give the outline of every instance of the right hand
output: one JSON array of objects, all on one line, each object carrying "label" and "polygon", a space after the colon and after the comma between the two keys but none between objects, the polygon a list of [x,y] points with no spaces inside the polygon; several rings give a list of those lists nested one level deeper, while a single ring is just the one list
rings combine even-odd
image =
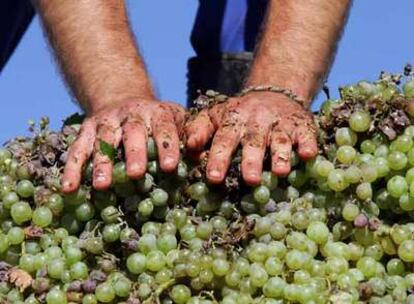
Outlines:
[{"label": "right hand", "polygon": [[100,142],[104,141],[116,148],[122,139],[125,150],[127,175],[132,179],[139,179],[145,174],[147,166],[147,136],[153,136],[158,150],[160,168],[165,172],[171,172],[175,170],[179,160],[179,137],[185,117],[185,109],[176,104],[149,100],[130,99],[102,109],[89,115],[83,123],[78,137],[69,149],[66,163],[62,180],[62,189],[65,194],[75,191],[80,185],[83,164],[93,155],[93,187],[98,190],[105,190],[111,185],[113,165],[109,157],[100,152]]}]

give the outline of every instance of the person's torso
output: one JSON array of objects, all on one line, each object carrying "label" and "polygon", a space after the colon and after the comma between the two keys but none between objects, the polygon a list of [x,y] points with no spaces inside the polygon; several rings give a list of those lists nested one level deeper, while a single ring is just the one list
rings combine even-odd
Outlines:
[{"label": "person's torso", "polygon": [[200,0],[196,18],[191,37],[191,42],[198,56],[214,56],[221,53],[233,53],[252,52],[254,48],[266,10],[268,0]]}]

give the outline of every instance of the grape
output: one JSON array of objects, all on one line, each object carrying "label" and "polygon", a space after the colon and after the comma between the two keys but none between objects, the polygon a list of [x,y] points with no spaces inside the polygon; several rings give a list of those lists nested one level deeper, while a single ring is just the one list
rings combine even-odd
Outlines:
[{"label": "grape", "polygon": [[187,303],[191,296],[191,292],[189,288],[187,286],[180,284],[178,284],[173,287],[170,292],[170,296],[173,301],[178,304],[183,304]]},{"label": "grape", "polygon": [[356,189],[356,193],[357,197],[363,201],[367,200],[372,198],[373,192],[372,188],[370,183],[365,182],[358,185]]},{"label": "grape", "polygon": [[344,164],[351,164],[354,160],[356,156],[356,151],[352,146],[344,145],[339,147],[336,153],[336,158],[337,156],[338,161]]},{"label": "grape", "polygon": [[254,189],[253,196],[255,201],[260,204],[265,204],[269,201],[270,195],[270,190],[266,186],[262,185],[260,186],[259,186]]},{"label": "grape", "polygon": [[70,272],[71,278],[77,280],[86,279],[88,275],[88,267],[85,263],[81,262],[77,262],[73,264],[72,265],[70,268]]},{"label": "grape", "polygon": [[367,140],[362,141],[360,147],[361,152],[364,153],[374,154],[377,148],[376,144],[371,140],[367,139]]},{"label": "grape", "polygon": [[359,110],[351,114],[350,118],[349,119],[349,124],[351,129],[356,132],[363,132],[368,130],[370,126],[371,123],[370,116],[367,112]]},{"label": "grape", "polygon": [[406,240],[402,242],[398,248],[398,256],[405,262],[413,262],[414,260],[414,241],[412,240]]},{"label": "grape", "polygon": [[356,144],[357,140],[357,136],[350,128],[344,127],[342,128],[338,128],[335,134],[335,139],[338,146],[347,145],[353,146]]},{"label": "grape", "polygon": [[390,168],[394,170],[400,170],[406,167],[407,163],[408,162],[407,157],[404,153],[397,151],[391,151],[387,158],[388,162]]},{"label": "grape", "polygon": [[331,189],[338,192],[342,191],[348,187],[348,184],[345,179],[345,174],[344,170],[340,169],[336,169],[332,171],[331,171],[328,176],[328,184]]},{"label": "grape", "polygon": [[32,210],[30,206],[27,202],[18,202],[14,204],[13,205],[11,209],[11,216],[14,222],[20,225],[32,219]]},{"label": "grape", "polygon": [[132,285],[131,281],[126,278],[120,278],[117,280],[115,280],[114,284],[113,282],[113,287],[116,295],[119,297],[127,297],[131,291]]},{"label": "grape", "polygon": [[66,293],[56,288],[54,288],[47,293],[46,298],[46,303],[49,304],[63,304],[67,303]]},{"label": "grape", "polygon": [[397,176],[392,177],[387,183],[387,189],[390,195],[397,198],[401,197],[404,194],[408,191],[408,185],[404,177],[396,175]]},{"label": "grape", "polygon": [[33,196],[35,188],[34,187],[31,181],[27,180],[21,180],[16,186],[16,191],[19,196],[23,198],[28,198],[32,196]]},{"label": "grape", "polygon": [[95,292],[95,296],[97,300],[104,303],[108,303],[114,300],[116,296],[116,294],[114,288],[109,283],[105,282],[106,283],[99,284],[96,288]]},{"label": "grape", "polygon": [[131,273],[138,274],[142,273],[146,268],[146,256],[140,253],[133,253],[133,254],[129,256],[126,262],[126,265],[128,269]]},{"label": "grape", "polygon": [[150,193],[151,201],[153,202],[154,206],[163,206],[167,203],[168,199],[168,193],[162,189],[155,189]]},{"label": "grape", "polygon": [[16,245],[20,244],[24,241],[25,237],[25,235],[24,230],[19,227],[12,227],[7,233],[7,239],[9,244],[12,245]]},{"label": "grape", "polygon": [[50,209],[46,207],[38,207],[33,211],[32,218],[33,223],[37,226],[42,227],[46,227],[50,225],[52,221],[53,217],[53,215]]}]

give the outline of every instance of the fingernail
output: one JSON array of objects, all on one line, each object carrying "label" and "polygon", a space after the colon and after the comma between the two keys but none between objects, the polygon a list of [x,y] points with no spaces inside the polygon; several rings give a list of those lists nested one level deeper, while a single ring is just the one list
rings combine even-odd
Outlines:
[{"label": "fingernail", "polygon": [[174,161],[175,161],[173,157],[169,156],[167,156],[165,157],[163,162],[165,166],[169,166],[173,165]]},{"label": "fingernail", "polygon": [[62,183],[62,187],[66,189],[67,188],[70,186],[70,182],[66,180],[65,179]]},{"label": "fingernail", "polygon": [[220,178],[221,176],[220,170],[219,172],[217,169],[211,169],[213,170],[209,170],[209,176],[215,178]]},{"label": "fingernail", "polygon": [[102,182],[106,181],[106,176],[102,174],[100,175],[95,176],[95,182]]}]

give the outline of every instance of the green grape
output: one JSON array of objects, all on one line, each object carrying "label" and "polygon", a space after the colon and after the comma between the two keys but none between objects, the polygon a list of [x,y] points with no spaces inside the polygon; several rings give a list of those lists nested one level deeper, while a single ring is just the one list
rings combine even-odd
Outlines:
[{"label": "green grape", "polygon": [[170,296],[173,301],[178,304],[183,304],[187,303],[191,296],[191,290],[186,286],[182,284],[178,284],[173,287],[170,292]]},{"label": "green grape", "polygon": [[361,110],[358,110],[351,114],[351,115],[349,119],[349,125],[352,130],[356,132],[363,132],[367,131],[370,127],[371,123],[370,115],[366,112]]},{"label": "green grape", "polygon": [[68,246],[64,251],[65,259],[66,257],[66,262],[70,265],[71,265],[82,260],[83,255],[82,250],[75,246]]},{"label": "green grape", "polygon": [[267,171],[263,171],[262,176],[261,182],[263,186],[265,186],[271,191],[275,190],[277,188],[278,184],[278,179],[276,175],[275,175],[271,172]]},{"label": "green grape", "polygon": [[397,175],[389,179],[387,183],[387,190],[390,195],[396,198],[400,197],[408,191],[408,185],[404,177]]},{"label": "green grape", "polygon": [[207,195],[208,191],[208,189],[207,185],[203,182],[196,182],[189,187],[188,191],[192,199],[197,200],[199,200]]},{"label": "green grape", "polygon": [[119,279],[114,281],[113,286],[115,293],[118,297],[127,297],[130,293],[132,286],[132,284],[130,280],[126,278],[119,278]]},{"label": "green grape", "polygon": [[100,302],[107,303],[113,302],[112,301],[115,299],[116,295],[115,291],[111,284],[110,284],[106,282],[100,284],[96,287],[95,294],[96,299]]},{"label": "green grape", "polygon": [[366,164],[362,164],[360,167],[362,174],[362,178],[364,182],[371,183],[375,181],[378,177],[378,175],[376,167],[371,165]]},{"label": "green grape", "polygon": [[354,221],[355,218],[360,214],[360,210],[359,208],[356,204],[348,203],[346,204],[345,204],[342,210],[342,217],[347,221]]},{"label": "green grape", "polygon": [[307,179],[307,177],[304,171],[298,170],[292,170],[289,174],[287,178],[290,184],[296,188],[300,188],[301,187],[306,183]]},{"label": "green grape", "polygon": [[86,279],[88,275],[88,267],[85,263],[81,262],[77,262],[73,264],[72,264],[70,268],[70,272],[71,278],[77,280]]},{"label": "green grape", "polygon": [[399,258],[405,262],[414,262],[414,240],[406,240],[402,242],[398,248],[398,256],[401,257]]},{"label": "green grape", "polygon": [[382,157],[377,157],[375,160],[375,166],[377,173],[378,177],[383,177],[387,176],[390,172],[390,170],[387,159],[386,159]]},{"label": "green grape", "polygon": [[151,201],[153,202],[154,206],[165,206],[168,200],[168,193],[162,189],[158,188],[160,189],[155,189],[150,193]]},{"label": "green grape", "polygon": [[329,173],[333,170],[334,170],[334,164],[327,160],[322,160],[316,164],[316,171],[319,176],[324,177],[328,177]]},{"label": "green grape", "polygon": [[88,294],[84,295],[84,296],[82,300],[82,304],[98,304],[98,300],[96,298],[94,294]]},{"label": "green grape", "polygon": [[354,165],[352,165],[345,169],[344,176],[345,174],[345,181],[351,184],[357,183],[361,181],[362,177],[362,172],[360,168]]},{"label": "green grape", "polygon": [[63,259],[59,258],[57,259],[50,260],[47,262],[47,266],[48,276],[55,279],[60,279],[64,270],[65,270],[65,263]]},{"label": "green grape", "polygon": [[24,241],[25,237],[25,233],[23,229],[19,227],[13,227],[7,232],[7,236],[8,242],[10,245],[18,245],[22,243]]},{"label": "green grape", "polygon": [[33,223],[37,226],[42,227],[46,227],[50,225],[52,221],[53,217],[53,215],[50,209],[46,207],[38,207],[33,211],[32,218]]},{"label": "green grape", "polygon": [[165,254],[178,247],[177,246],[177,240],[175,236],[176,235],[168,234],[161,234],[161,235],[157,240],[157,248],[162,252]]},{"label": "green grape", "polygon": [[127,268],[130,272],[135,274],[139,274],[145,271],[146,267],[146,256],[140,253],[132,253],[127,259],[126,264]]},{"label": "green grape", "polygon": [[374,141],[370,140],[371,139],[367,139],[363,141],[362,140],[360,147],[361,152],[363,153],[374,154],[377,148],[377,147]]},{"label": "green grape", "polygon": [[342,127],[337,129],[335,135],[335,139],[336,143],[338,146],[347,145],[353,146],[356,144],[357,140],[357,135],[351,129],[346,127]]},{"label": "green grape", "polygon": [[6,209],[11,209],[12,205],[18,202],[19,200],[19,196],[14,192],[8,192],[7,194],[3,196],[3,204]]},{"label": "green grape", "polygon": [[405,271],[405,266],[403,262],[399,259],[395,258],[391,259],[387,262],[386,268],[389,275],[402,275]]},{"label": "green grape", "polygon": [[263,185],[256,187],[253,192],[253,196],[255,201],[260,204],[265,204],[269,201],[270,197],[270,189]]},{"label": "green grape", "polygon": [[151,271],[155,271],[153,272],[159,271],[164,268],[164,267],[166,263],[165,255],[160,251],[155,250],[148,253],[146,257],[146,268],[150,270]]},{"label": "green grape", "polygon": [[365,201],[372,198],[373,192],[372,188],[370,183],[365,182],[360,184],[356,187],[356,193],[357,197],[363,201]]},{"label": "green grape", "polygon": [[250,267],[250,274],[249,272],[251,282],[254,287],[263,287],[264,285],[268,280],[268,275],[266,271],[261,265],[257,263],[253,263]]},{"label": "green grape", "polygon": [[62,196],[56,193],[52,194],[52,196],[51,194],[46,203],[46,207],[48,207],[52,212],[54,216],[59,216],[63,210],[64,208],[64,204]]},{"label": "green grape", "polygon": [[121,161],[114,164],[112,174],[112,183],[115,184],[120,184],[127,183],[129,180],[129,178],[127,174],[126,167],[125,163]]},{"label": "green grape", "polygon": [[377,263],[374,258],[368,257],[361,257],[361,258],[357,263],[357,268],[364,274],[365,278],[369,279],[370,278],[374,276],[375,276],[376,263]]},{"label": "green grape", "polygon": [[18,202],[14,204],[13,205],[10,213],[14,222],[20,225],[32,219],[32,210],[30,206],[27,202]]},{"label": "green grape", "polygon": [[328,184],[331,189],[337,192],[338,192],[342,191],[348,187],[348,184],[345,179],[345,174],[344,170],[340,169],[336,169],[332,171],[331,171],[328,176]]},{"label": "green grape", "polygon": [[399,151],[393,151],[391,152],[390,152],[387,158],[389,167],[394,170],[400,170],[406,167],[408,161],[407,156],[403,153]]},{"label": "green grape", "polygon": [[67,302],[67,300],[66,293],[57,288],[53,288],[47,293],[46,298],[46,303],[49,304],[66,304]]},{"label": "green grape", "polygon": [[93,218],[95,214],[95,209],[93,205],[89,202],[86,202],[81,204],[76,207],[75,212],[76,219],[82,222],[86,222],[92,219],[94,219]]},{"label": "green grape", "polygon": [[114,242],[118,240],[120,236],[121,230],[120,226],[117,224],[108,224],[110,225],[105,225],[103,230],[102,233],[103,240],[108,243],[110,243]]},{"label": "green grape", "polygon": [[323,244],[328,240],[329,234],[329,230],[325,223],[321,222],[311,222],[307,228],[306,233],[309,238],[313,241],[318,244]]},{"label": "green grape", "polygon": [[406,153],[407,152],[412,148],[413,144],[412,137],[411,137],[407,135],[400,135],[393,141],[390,148],[393,147],[395,150]]},{"label": "green grape", "polygon": [[28,198],[33,196],[35,188],[31,181],[27,180],[20,180],[16,186],[16,191],[19,196],[23,198]]},{"label": "green grape", "polygon": [[218,258],[214,260],[212,264],[212,269],[213,273],[217,276],[222,276],[226,275],[230,268],[230,263],[226,260],[219,258]]},{"label": "green grape", "polygon": [[413,197],[414,192],[414,188],[413,184],[411,184],[409,190],[410,188],[410,194],[403,194],[399,199],[399,205],[402,210],[406,211],[410,211],[414,210],[414,195]]},{"label": "green grape", "polygon": [[342,145],[344,146],[340,146],[336,152],[336,156],[339,162],[340,162],[344,164],[351,164],[354,160],[356,156],[356,151],[352,146],[346,145]]}]

